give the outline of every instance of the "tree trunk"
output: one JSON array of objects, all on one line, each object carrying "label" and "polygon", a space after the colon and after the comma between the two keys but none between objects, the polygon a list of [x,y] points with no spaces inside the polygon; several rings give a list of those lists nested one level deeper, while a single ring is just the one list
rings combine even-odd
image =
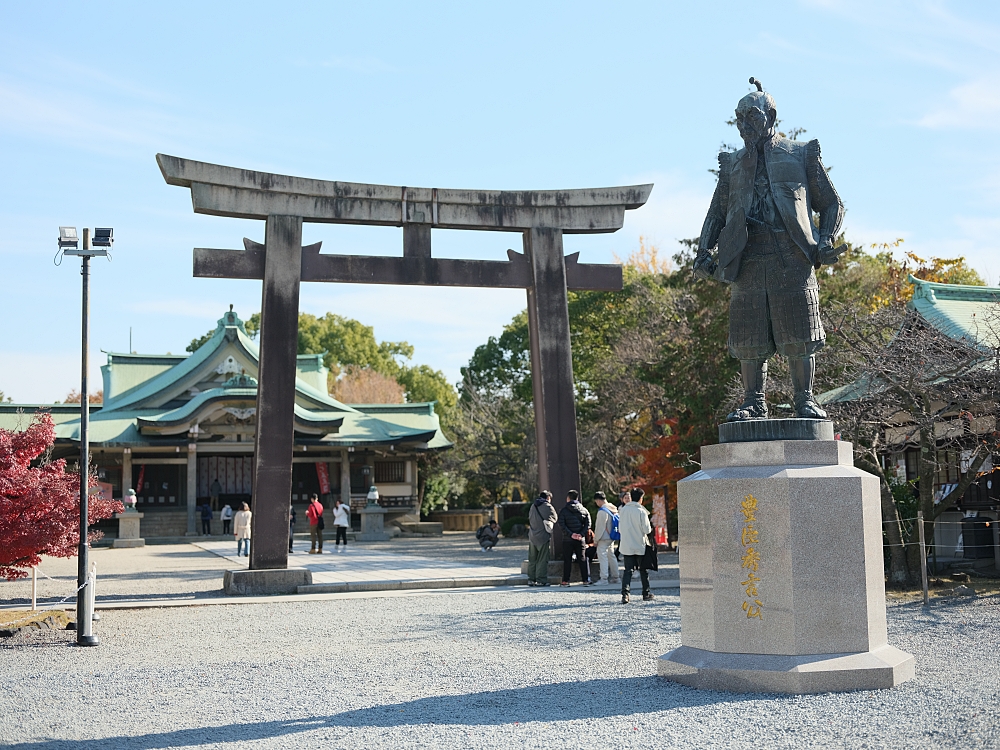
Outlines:
[{"label": "tree trunk", "polygon": [[890,486],[883,475],[880,479],[880,490],[883,526],[889,547],[889,566],[888,581],[890,585],[901,586],[907,584],[910,579],[906,550],[903,544],[903,537],[901,521]]},{"label": "tree trunk", "polygon": [[[920,430],[920,443],[918,464],[919,486],[919,501],[918,508],[923,511],[924,517],[929,519],[934,517],[933,488],[937,469],[936,452],[936,440],[932,426],[928,429],[924,428]],[[914,585],[920,584],[920,576],[921,564],[919,542],[919,527],[914,519],[907,541],[906,549],[909,572],[909,584]]]},{"label": "tree trunk", "polygon": [[423,505],[426,487],[427,469],[426,463],[418,458],[415,462],[415,467],[418,473],[417,492],[418,490],[417,501],[417,513],[418,519],[422,520],[423,512]]},{"label": "tree trunk", "polygon": [[877,453],[857,453],[857,464],[864,470],[878,477],[880,488],[880,501],[883,526],[889,547],[889,564],[888,581],[890,585],[901,586],[907,584],[910,579],[908,563],[906,557],[906,549],[903,543],[903,532],[900,516],[886,475],[879,462]]}]

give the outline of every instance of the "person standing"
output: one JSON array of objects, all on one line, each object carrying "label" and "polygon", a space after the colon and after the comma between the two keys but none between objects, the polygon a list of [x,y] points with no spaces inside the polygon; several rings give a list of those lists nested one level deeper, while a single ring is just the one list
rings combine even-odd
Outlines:
[{"label": "person standing", "polygon": [[558,522],[563,534],[563,574],[560,586],[568,586],[572,568],[572,557],[576,555],[578,562],[582,584],[590,586],[589,563],[584,553],[586,534],[591,525],[591,519],[589,513],[579,501],[579,493],[575,490],[570,490],[567,494],[566,504],[558,514]]},{"label": "person standing", "polygon": [[233,511],[230,505],[227,503],[220,512],[220,516],[223,526],[223,534],[227,535],[231,533],[231,529],[233,516]]},{"label": "person standing", "polygon": [[243,502],[241,510],[236,513],[234,519],[234,535],[238,544],[238,556],[243,555],[245,546],[245,556],[249,557],[250,542],[251,534],[251,522],[252,514],[247,503]]},{"label": "person standing", "polygon": [[594,524],[594,534],[601,579],[604,584],[617,584],[619,580],[617,560],[614,555],[613,545],[616,540],[611,537],[616,525],[617,508],[611,503],[606,500],[605,492],[597,491],[594,498],[598,508]]},{"label": "person standing", "polygon": [[205,502],[201,507],[200,513],[202,530],[202,535],[209,536],[211,535],[211,521],[213,518],[213,514],[212,509],[208,502]]},{"label": "person standing", "polygon": [[644,557],[649,540],[648,536],[652,530],[648,512],[642,505],[644,491],[639,488],[634,488],[619,512],[619,528],[621,536],[620,549],[624,559],[625,572],[622,578],[622,605],[630,602],[630,586],[633,570],[639,568],[642,586],[642,596],[644,601],[651,601],[654,597],[650,590],[648,572],[644,562]]},{"label": "person standing", "polygon": [[550,546],[551,534],[557,520],[557,514],[551,503],[551,493],[543,489],[529,510],[529,545],[528,578],[529,586],[548,586],[548,568],[550,556]]},{"label": "person standing", "polygon": [[289,522],[289,526],[288,549],[289,553],[293,552],[293,541],[294,529],[297,518],[296,510],[293,505],[290,504]]},{"label": "person standing", "polygon": [[223,488],[217,477],[211,484],[210,489],[210,499],[212,508],[216,507]]},{"label": "person standing", "polygon": [[311,542],[310,554],[322,554],[323,542],[323,536],[322,532],[325,526],[323,518],[323,506],[320,502],[317,494],[313,493],[310,497],[310,503],[307,509],[306,513],[310,526],[310,544]]},{"label": "person standing", "polygon": [[338,498],[335,502],[333,511],[334,515],[334,523],[336,535],[335,547],[339,547],[342,539],[345,550],[347,545],[347,530],[350,525],[350,507]]}]

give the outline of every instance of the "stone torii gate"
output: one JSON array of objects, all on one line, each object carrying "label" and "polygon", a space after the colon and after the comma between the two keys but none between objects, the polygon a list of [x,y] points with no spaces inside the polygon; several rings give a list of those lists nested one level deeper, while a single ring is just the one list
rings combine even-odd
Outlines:
[{"label": "stone torii gate", "polygon": [[[252,533],[251,570],[286,569],[288,519],[293,447],[293,412],[300,281],[526,289],[540,486],[551,490],[558,510],[567,491],[580,486],[567,290],[621,290],[622,270],[620,265],[578,263],[578,252],[564,257],[563,234],[612,232],[622,228],[625,211],[645,204],[653,185],[558,191],[480,191],[374,185],[309,179],[233,168],[158,154],[157,162],[167,184],[190,188],[195,213],[266,221],[264,245],[244,238],[244,250],[194,248],[194,277],[263,279]],[[403,257],[320,254],[320,242],[303,248],[301,243],[303,221],[403,227]],[[523,254],[509,249],[507,261],[444,259],[431,257],[431,228],[517,232],[523,235]]]}]

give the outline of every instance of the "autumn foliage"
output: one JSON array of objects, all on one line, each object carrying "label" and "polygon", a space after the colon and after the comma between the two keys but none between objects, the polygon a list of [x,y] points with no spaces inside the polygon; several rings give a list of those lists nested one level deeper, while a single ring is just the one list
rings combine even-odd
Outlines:
[{"label": "autumn foliage", "polygon": [[[67,404],[76,403],[81,403],[82,395],[79,391],[74,388],[67,395],[63,402]],[[88,402],[94,404],[99,404],[103,403],[103,389],[88,395]]]},{"label": "autumn foliage", "polygon": [[639,459],[636,469],[637,477],[633,484],[642,488],[648,492],[653,492],[655,488],[664,487],[669,511],[676,507],[676,483],[690,473],[690,469],[684,468],[688,461],[680,447],[681,436],[678,418],[662,420],[663,433],[654,443],[634,452]]},{"label": "autumn foliage", "polygon": [[[53,445],[55,434],[54,424],[49,413],[37,412],[26,430],[18,432],[0,429],[0,541],[0,577],[12,580],[25,577],[29,569],[40,563],[40,556],[71,557],[76,554],[79,541],[79,475],[65,473],[65,460],[35,462]],[[89,523],[93,524],[123,510],[122,502],[91,495],[88,506]],[[91,532],[91,541],[100,536],[98,532]],[[96,486],[96,479],[91,478],[91,486]]]},{"label": "autumn foliage", "polygon": [[383,404],[404,403],[406,389],[392,377],[368,367],[348,365],[339,379],[334,384],[332,395],[343,403],[354,404]]}]

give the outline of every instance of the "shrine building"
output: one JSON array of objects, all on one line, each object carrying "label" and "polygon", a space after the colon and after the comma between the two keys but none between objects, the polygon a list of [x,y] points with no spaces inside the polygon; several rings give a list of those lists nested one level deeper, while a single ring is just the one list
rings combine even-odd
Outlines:
[{"label": "shrine building", "polygon": [[[236,511],[242,502],[252,503],[252,491],[259,350],[235,311],[225,312],[211,338],[190,355],[108,353],[103,372],[104,403],[91,405],[90,436],[92,459],[100,480],[116,499],[130,488],[137,490],[137,510],[144,512],[143,535],[148,538],[191,535],[199,531],[198,506],[207,501],[214,504],[213,534],[221,528],[218,511],[227,502]],[[328,395],[327,369],[318,355],[298,355],[294,415],[293,481],[290,502],[299,509],[299,528],[307,528],[304,511],[311,493],[319,494],[326,508],[336,499],[349,497],[354,515],[365,503],[369,486],[376,485],[388,520],[419,520],[418,456],[452,446],[441,431],[433,403],[344,404]],[[80,404],[4,404],[0,405],[0,428],[23,429],[35,409],[49,410],[57,426],[53,458],[79,459]]]}]

